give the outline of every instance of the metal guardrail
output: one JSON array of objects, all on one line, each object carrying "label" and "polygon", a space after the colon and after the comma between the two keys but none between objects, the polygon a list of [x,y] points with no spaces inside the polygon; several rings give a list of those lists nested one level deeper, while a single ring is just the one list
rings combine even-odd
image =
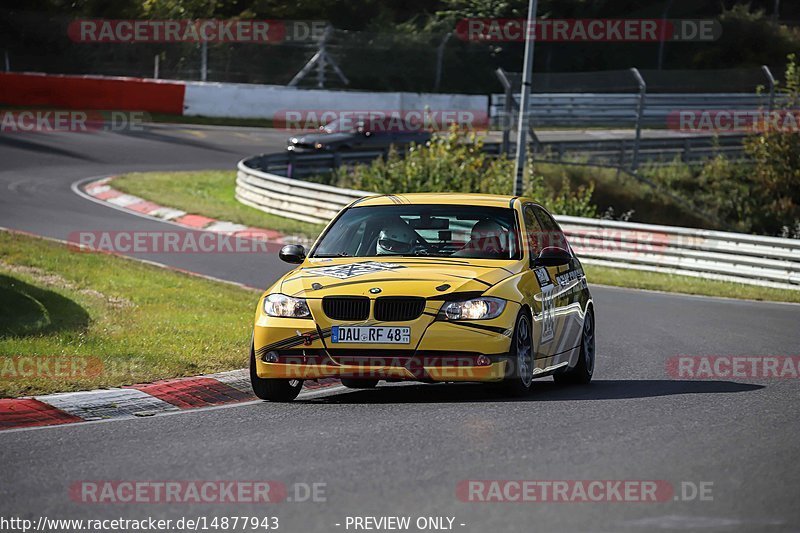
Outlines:
[{"label": "metal guardrail", "polygon": [[[616,166],[622,168],[631,168],[638,154],[638,163],[646,162],[652,165],[667,164],[673,163],[677,159],[686,163],[698,163],[720,155],[726,156],[731,161],[745,160],[743,143],[746,134],[725,134],[717,137],[708,135],[698,136],[693,135],[652,138],[643,138],[638,141],[638,153],[636,138],[585,140],[539,141],[535,146],[536,159],[543,160],[563,161],[576,156],[588,163]],[[487,152],[498,154],[502,151],[502,145],[498,143],[486,143]]]},{"label": "metal guardrail", "polygon": [[[784,289],[800,290],[800,240],[685,228],[563,216],[556,216],[573,247],[585,263],[614,267],[684,275]],[[356,199],[373,194],[367,192],[340,188],[289,177],[314,173],[313,169],[332,166],[338,157],[340,164],[357,164],[381,155],[372,151],[351,154],[276,154],[251,157],[239,162],[236,183],[236,198],[243,203],[269,213],[313,223],[327,223],[341,209]],[[287,175],[275,174],[282,171]]]},{"label": "metal guardrail", "polygon": [[800,290],[800,240],[686,228],[564,216],[555,216],[581,260],[589,264],[675,274],[785,289]]},{"label": "metal guardrail", "polygon": [[[641,95],[633,93],[541,93],[532,95],[530,110],[530,119],[535,127],[572,125],[580,126],[630,127],[639,121],[637,110]],[[771,108],[776,104],[770,94],[738,93],[647,93],[646,104],[642,109],[640,124],[644,127],[667,127],[669,117],[681,111],[728,110],[754,110]],[[499,125],[509,113],[506,94],[492,94],[490,102],[490,115],[494,124]]]},{"label": "metal guardrail", "polygon": [[256,156],[242,160],[238,164],[235,196],[241,202],[266,212],[311,223],[326,223],[336,215],[342,208],[358,198],[372,194],[366,192],[339,188],[294,178],[313,175],[336,168],[346,157],[348,165],[371,161],[380,156],[381,152],[350,153],[346,156],[332,153],[320,154],[269,154]]}]

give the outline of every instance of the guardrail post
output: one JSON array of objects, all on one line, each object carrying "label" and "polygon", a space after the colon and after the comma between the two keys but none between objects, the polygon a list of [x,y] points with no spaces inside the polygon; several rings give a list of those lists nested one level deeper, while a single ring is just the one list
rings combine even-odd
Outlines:
[{"label": "guardrail post", "polygon": [[634,173],[637,169],[639,164],[639,152],[641,137],[641,131],[644,108],[645,108],[646,88],[646,83],[636,67],[630,69],[639,86],[639,94],[636,113],[636,124],[635,139],[633,151],[633,156],[631,168]]},{"label": "guardrail post", "polygon": [[288,178],[293,178],[296,155],[293,151],[290,151],[288,155],[287,174],[286,174]]},{"label": "guardrail post", "polygon": [[514,108],[513,103],[513,97],[512,86],[505,73],[502,68],[497,68],[495,73],[502,86],[504,87],[504,98],[503,109],[501,116],[503,132],[501,150],[502,154],[506,155],[510,155],[510,134],[512,125],[511,114],[511,110]]},{"label": "guardrail post", "polygon": [[769,84],[769,106],[768,108],[771,113],[774,107],[775,87],[776,83],[774,78],[770,70],[767,65],[762,65],[761,68],[767,79]]}]

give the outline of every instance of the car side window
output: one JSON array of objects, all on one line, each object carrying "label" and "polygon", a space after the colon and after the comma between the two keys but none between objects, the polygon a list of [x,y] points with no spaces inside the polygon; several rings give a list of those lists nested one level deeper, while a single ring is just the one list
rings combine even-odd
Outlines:
[{"label": "car side window", "polygon": [[570,250],[565,235],[552,216],[539,206],[532,206],[533,209],[542,229],[541,237],[539,243],[542,248],[547,247],[556,247]]},{"label": "car side window", "polygon": [[525,205],[523,212],[523,216],[525,224],[526,236],[529,246],[532,259],[538,256],[542,249],[541,242],[541,237],[543,234],[543,229],[531,205]]}]

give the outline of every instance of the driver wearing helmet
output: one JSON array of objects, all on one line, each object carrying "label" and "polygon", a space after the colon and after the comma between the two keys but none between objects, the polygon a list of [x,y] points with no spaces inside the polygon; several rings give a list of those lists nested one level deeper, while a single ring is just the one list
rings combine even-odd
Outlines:
[{"label": "driver wearing helmet", "polygon": [[498,223],[490,219],[484,219],[477,221],[471,230],[470,239],[462,249],[452,254],[454,256],[471,256],[481,258],[500,258],[508,253],[508,235]]},{"label": "driver wearing helmet", "polygon": [[380,232],[377,240],[376,251],[377,255],[394,255],[411,253],[417,241],[417,233],[402,220],[397,220],[387,224]]}]

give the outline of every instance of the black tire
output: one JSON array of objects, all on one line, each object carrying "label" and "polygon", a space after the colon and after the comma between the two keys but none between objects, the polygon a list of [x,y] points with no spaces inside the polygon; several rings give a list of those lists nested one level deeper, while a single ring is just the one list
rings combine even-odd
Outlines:
[{"label": "black tire", "polygon": [[275,402],[289,402],[295,399],[302,390],[303,380],[277,379],[267,379],[258,377],[256,370],[254,346],[251,341],[250,360],[250,376],[252,388],[256,396],[260,399]]},{"label": "black tire", "polygon": [[589,384],[592,378],[595,364],[595,331],[593,311],[590,309],[585,316],[583,328],[580,355],[578,361],[574,368],[568,370],[561,373],[554,374],[554,381],[559,384],[569,385],[582,384]]},{"label": "black tire", "polygon": [[511,367],[511,372],[499,385],[502,391],[509,396],[523,396],[531,391],[533,376],[533,351],[532,334],[533,330],[530,316],[523,308],[518,315],[515,324],[509,356],[509,363]]},{"label": "black tire", "polygon": [[376,379],[367,379],[345,378],[341,378],[341,382],[345,387],[355,389],[368,389],[375,388],[380,380]]}]

